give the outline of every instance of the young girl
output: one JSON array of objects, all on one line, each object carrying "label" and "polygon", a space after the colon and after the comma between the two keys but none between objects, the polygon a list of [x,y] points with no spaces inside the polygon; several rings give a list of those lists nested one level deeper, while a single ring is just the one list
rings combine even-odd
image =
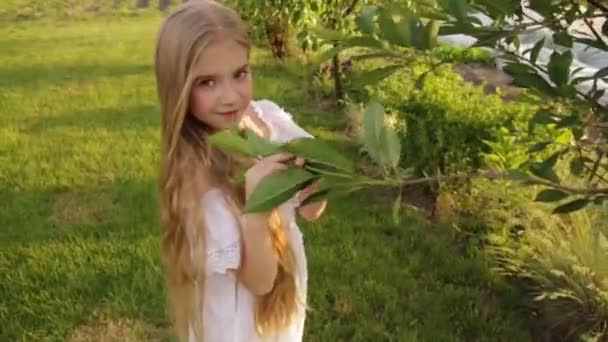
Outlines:
[{"label": "young girl", "polygon": [[[297,137],[312,137],[293,122],[291,116],[270,100],[252,101],[252,86],[249,63],[249,47],[245,25],[235,12],[213,1],[188,1],[172,11],[161,24],[156,43],[155,62],[157,88],[162,115],[161,149],[161,167],[159,181],[159,205],[162,230],[162,254],[165,266],[169,302],[177,334],[182,340],[211,342],[222,341],[301,341],[305,317],[307,272],[303,241],[296,220],[296,213],[309,220],[316,220],[324,210],[324,201],[299,207],[300,202],[315,190],[311,186],[270,212],[241,215],[240,210],[259,181],[266,176],[286,168],[291,156],[283,154],[274,155],[258,161],[250,161],[220,150],[206,143],[210,134],[239,125],[273,141],[284,142]],[[239,187],[230,181],[235,169],[248,162],[244,186]]]}]

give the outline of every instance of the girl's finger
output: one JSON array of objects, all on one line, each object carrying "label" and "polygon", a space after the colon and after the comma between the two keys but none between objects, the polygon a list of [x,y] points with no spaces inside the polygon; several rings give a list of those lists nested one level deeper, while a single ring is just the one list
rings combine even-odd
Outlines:
[{"label": "girl's finger", "polygon": [[288,153],[278,153],[262,159],[263,162],[277,162],[281,163],[285,162],[293,157],[293,155]]},{"label": "girl's finger", "polygon": [[302,157],[297,157],[295,161],[295,164],[300,167],[304,166],[305,162],[305,159]]}]

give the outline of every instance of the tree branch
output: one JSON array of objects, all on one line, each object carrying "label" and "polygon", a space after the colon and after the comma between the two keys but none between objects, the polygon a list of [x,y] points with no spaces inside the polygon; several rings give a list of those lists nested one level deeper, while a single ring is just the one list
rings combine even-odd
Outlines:
[{"label": "tree branch", "polygon": [[564,191],[572,194],[585,195],[593,195],[608,194],[608,188],[581,188],[562,185],[533,176],[525,175],[518,175],[506,173],[498,173],[494,171],[486,171],[484,172],[480,172],[465,174],[459,174],[411,179],[402,180],[398,182],[392,181],[387,182],[383,181],[367,183],[371,185],[396,185],[403,186],[428,183],[455,180],[462,180],[480,178],[491,180],[497,180],[501,179],[506,180],[513,180],[535,185],[541,185]]}]

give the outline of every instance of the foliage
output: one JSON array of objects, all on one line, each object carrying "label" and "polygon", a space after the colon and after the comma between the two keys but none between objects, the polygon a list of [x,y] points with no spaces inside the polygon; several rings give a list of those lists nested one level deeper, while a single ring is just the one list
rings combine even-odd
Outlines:
[{"label": "foliage", "polygon": [[525,296],[524,301],[532,310],[536,311],[547,332],[553,337],[568,340],[575,340],[585,335],[600,338],[608,337],[608,262],[608,244],[605,221],[594,220],[589,217],[588,211],[579,211],[569,216],[561,217],[545,215],[535,222],[548,221],[541,227],[533,225],[527,227],[518,241],[495,239],[491,252],[498,261],[498,269],[501,273],[514,280]]},{"label": "foliage", "polygon": [[[86,24],[57,21],[50,25],[40,21],[0,29],[0,70],[0,250],[0,341],[52,340],[123,341],[172,341],[165,301],[159,250],[160,233],[156,219],[155,179],[157,175],[159,118],[150,53],[159,15],[128,18],[95,18]],[[398,227],[391,223],[391,208],[370,192],[362,196],[346,196],[332,203],[320,221],[316,223],[299,222],[306,240],[309,274],[309,307],[304,341],[402,341],[491,340],[499,335],[527,342],[526,319],[509,307],[510,297],[501,298],[488,286],[488,270],[482,257],[461,256],[444,229],[428,234],[430,226],[409,214]],[[302,90],[301,62],[278,63],[267,50],[252,49],[256,94],[261,98],[270,98],[290,109],[296,121],[315,136],[342,151],[357,151],[337,128],[341,124],[338,113],[321,111],[310,105]]]},{"label": "foliage", "polygon": [[[582,69],[572,70],[572,41],[608,52],[603,39],[592,28],[593,38],[572,37],[566,30],[566,25],[581,17],[588,18],[604,11],[603,7],[591,2],[585,12],[578,3],[561,6],[543,5],[533,1],[528,9],[524,9],[520,3],[510,2],[497,7],[486,1],[475,2],[472,6],[464,0],[437,1],[437,6],[433,6],[434,1],[417,1],[406,4],[398,3],[392,5],[364,7],[356,21],[358,29],[358,35],[342,37],[327,33],[324,37],[326,43],[336,46],[337,51],[357,49],[356,59],[380,58],[386,62],[383,66],[370,71],[361,79],[362,83],[373,85],[403,68],[408,68],[423,55],[430,67],[418,76],[416,84],[419,88],[424,87],[426,78],[445,62],[434,59],[438,35],[465,34],[479,39],[475,46],[497,47],[508,60],[505,70],[514,78],[514,84],[531,89],[534,93],[553,98],[545,103],[530,120],[529,130],[538,125],[550,125],[571,130],[571,142],[556,153],[539,162],[536,156],[553,142],[537,140],[536,148],[530,149],[528,162],[521,164],[521,168],[507,171],[515,177],[521,177],[524,171],[529,182],[555,188],[574,198],[569,202],[555,210],[559,213],[582,208],[591,203],[600,203],[608,198],[608,188],[601,188],[606,182],[602,175],[608,171],[606,135],[608,112],[599,101],[605,90],[598,89],[598,81],[608,76],[608,69],[603,69],[588,77],[575,77]],[[518,54],[509,50],[509,46],[518,44],[517,34],[540,28],[548,27],[556,31],[554,37],[562,52],[554,51],[545,65],[537,58],[545,40],[540,41],[525,54]],[[588,170],[587,182],[582,188],[565,185],[556,177],[553,168],[559,158],[568,154],[575,154],[579,157],[573,162],[573,175],[581,177]],[[473,10],[483,13],[495,21],[490,25],[485,25],[473,15]],[[526,10],[538,10],[547,19],[523,21],[530,16]],[[588,92],[581,91],[575,86],[586,81],[594,84]],[[563,18],[565,23],[559,23],[553,18]]]}]

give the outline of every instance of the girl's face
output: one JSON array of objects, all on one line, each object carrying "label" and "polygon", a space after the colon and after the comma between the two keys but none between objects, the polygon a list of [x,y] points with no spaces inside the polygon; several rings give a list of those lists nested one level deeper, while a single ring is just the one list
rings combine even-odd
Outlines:
[{"label": "girl's face", "polygon": [[223,130],[238,124],[249,105],[252,98],[252,85],[248,60],[248,52],[246,48],[232,39],[221,39],[212,43],[203,50],[193,69],[194,82],[192,86],[189,105],[191,113],[199,120],[206,124],[214,131]]}]

